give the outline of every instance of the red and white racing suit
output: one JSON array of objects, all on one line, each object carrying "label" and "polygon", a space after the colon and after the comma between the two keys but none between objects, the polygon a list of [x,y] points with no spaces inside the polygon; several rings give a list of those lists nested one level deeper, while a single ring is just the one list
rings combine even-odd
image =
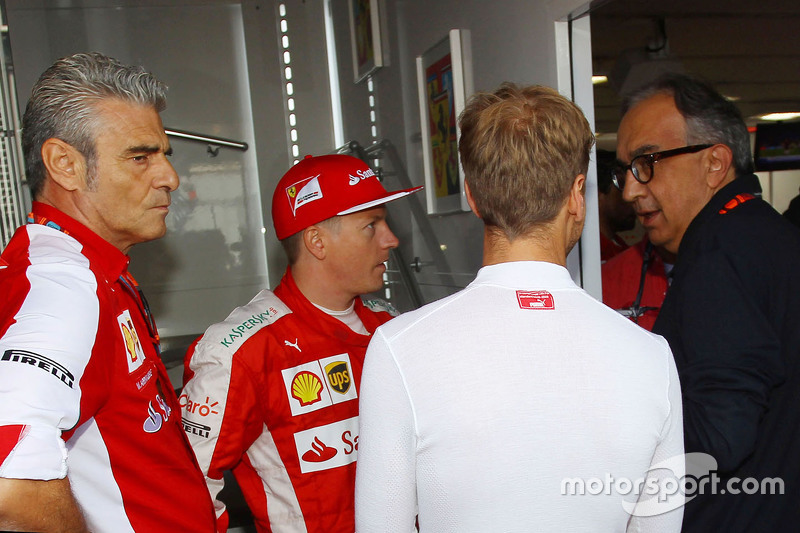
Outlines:
[{"label": "red and white racing suit", "polygon": [[180,424],[178,402],[155,346],[157,335],[146,315],[144,305],[127,270],[129,258],[93,232],[54,208],[34,201],[33,223],[18,229],[0,259],[0,478],[51,480],[67,476],[92,532],[209,532],[214,530],[213,507],[203,480]]},{"label": "red and white racing suit", "polygon": [[[358,388],[365,352],[373,331],[391,318],[393,309],[383,301],[356,299],[355,310],[370,335],[360,335],[338,320],[317,309],[301,294],[288,270],[275,291],[263,290],[249,303],[234,310],[225,321],[212,326],[189,349],[186,360],[185,387],[180,397],[184,424],[213,498],[223,487],[223,470],[233,470],[260,532],[354,532],[354,486],[358,439]],[[216,501],[219,531],[225,531],[228,521],[223,502]]]}]

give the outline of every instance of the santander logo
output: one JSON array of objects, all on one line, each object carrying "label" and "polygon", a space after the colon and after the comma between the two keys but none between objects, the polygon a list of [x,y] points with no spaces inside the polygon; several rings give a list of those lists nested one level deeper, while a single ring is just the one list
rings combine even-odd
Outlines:
[{"label": "santander logo", "polygon": [[353,186],[358,184],[363,180],[371,177],[375,177],[374,172],[370,169],[365,170],[360,170],[356,171],[357,176],[349,175],[349,185]]},{"label": "santander logo", "polygon": [[315,437],[311,447],[312,448],[302,455],[302,460],[314,463],[318,463],[326,461],[334,457],[339,451],[335,448],[329,447],[317,437]]}]

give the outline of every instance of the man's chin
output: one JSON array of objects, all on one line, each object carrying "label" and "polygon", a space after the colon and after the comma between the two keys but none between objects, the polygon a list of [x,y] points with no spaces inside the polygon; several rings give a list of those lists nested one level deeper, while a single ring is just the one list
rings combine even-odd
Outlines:
[{"label": "man's chin", "polygon": [[384,283],[382,275],[379,280],[376,280],[368,286],[365,283],[364,291],[360,294],[367,294],[374,293],[380,291],[384,288]]},{"label": "man's chin", "polygon": [[151,228],[146,231],[142,232],[140,242],[146,242],[159,239],[165,236],[167,232],[166,224],[162,224],[160,225],[155,225]]},{"label": "man's chin", "polygon": [[646,234],[648,239],[654,246],[659,247],[665,247],[669,243],[669,239],[668,239],[657,229],[646,229]]}]

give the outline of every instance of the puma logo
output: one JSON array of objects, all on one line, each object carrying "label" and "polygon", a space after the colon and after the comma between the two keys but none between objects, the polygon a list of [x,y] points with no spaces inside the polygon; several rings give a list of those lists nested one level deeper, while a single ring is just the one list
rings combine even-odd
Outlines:
[{"label": "puma logo", "polygon": [[298,341],[297,337],[294,343],[292,343],[287,340],[283,341],[286,346],[290,346],[295,348],[296,349],[300,352],[302,352],[303,351],[299,348]]}]

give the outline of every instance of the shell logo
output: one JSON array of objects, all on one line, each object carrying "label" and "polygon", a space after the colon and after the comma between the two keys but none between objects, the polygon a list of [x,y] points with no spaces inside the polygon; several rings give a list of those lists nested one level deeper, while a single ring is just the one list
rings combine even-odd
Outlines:
[{"label": "shell logo", "polygon": [[307,406],[321,400],[322,383],[319,377],[308,371],[302,371],[296,375],[292,381],[291,388],[291,395],[300,402],[301,406]]}]

